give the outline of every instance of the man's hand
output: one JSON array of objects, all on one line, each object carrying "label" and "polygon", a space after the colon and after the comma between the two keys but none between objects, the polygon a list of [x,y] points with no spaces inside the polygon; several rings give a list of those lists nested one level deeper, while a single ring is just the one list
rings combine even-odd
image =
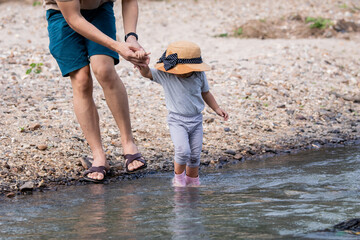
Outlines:
[{"label": "man's hand", "polygon": [[[142,48],[139,48],[140,45],[138,45],[131,43],[125,42],[127,43],[121,42],[117,42],[116,51],[117,52],[126,60],[130,62],[136,66],[146,66],[149,59],[148,54],[144,53],[138,54],[135,52],[143,51]],[[138,57],[141,56],[143,57]]]},{"label": "man's hand", "polygon": [[150,56],[149,58],[150,53],[145,51],[144,49],[138,42],[134,36],[129,36],[127,39],[126,43],[127,43],[131,44],[131,48],[136,49],[135,53],[137,56],[138,60],[140,60],[141,64],[136,64],[132,62],[133,63],[135,68],[137,68],[145,66],[144,64],[148,65],[150,62]]}]

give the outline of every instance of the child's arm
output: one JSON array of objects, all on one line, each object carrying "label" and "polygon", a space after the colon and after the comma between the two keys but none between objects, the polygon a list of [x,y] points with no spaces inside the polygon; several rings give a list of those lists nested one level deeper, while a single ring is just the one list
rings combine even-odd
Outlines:
[{"label": "child's arm", "polygon": [[148,65],[144,66],[139,66],[138,68],[142,76],[144,77],[152,80],[153,79],[151,71]]},{"label": "child's arm", "polygon": [[208,91],[206,92],[202,92],[202,97],[208,106],[214,110],[219,116],[223,117],[225,121],[227,121],[229,116],[228,115],[224,110],[220,108],[216,101],[214,97],[211,93],[212,92]]}]

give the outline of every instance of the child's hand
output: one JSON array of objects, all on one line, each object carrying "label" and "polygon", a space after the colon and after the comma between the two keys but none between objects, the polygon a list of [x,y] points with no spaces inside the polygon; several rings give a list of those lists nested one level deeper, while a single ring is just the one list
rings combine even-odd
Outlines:
[{"label": "child's hand", "polygon": [[215,111],[219,116],[223,117],[225,121],[227,121],[229,117],[228,114],[229,113],[226,113],[223,109],[219,108],[218,107]]},{"label": "child's hand", "polygon": [[[138,59],[145,65],[149,64],[149,59],[150,61],[149,55],[150,55],[149,51],[147,54],[143,49],[136,51],[135,54]],[[134,65],[134,68],[136,68],[140,70],[143,66],[139,65]]]}]

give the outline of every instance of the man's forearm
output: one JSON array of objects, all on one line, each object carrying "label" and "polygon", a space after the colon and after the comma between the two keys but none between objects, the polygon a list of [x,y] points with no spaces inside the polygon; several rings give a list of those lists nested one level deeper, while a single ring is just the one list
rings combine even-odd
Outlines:
[{"label": "man's forearm", "polygon": [[[138,4],[137,0],[122,0],[122,9],[123,23],[125,35],[126,34],[130,32],[136,32],[137,23],[138,19]],[[131,36],[129,37],[133,37],[135,36]]]},{"label": "man's forearm", "polygon": [[69,26],[75,31],[86,38],[90,40],[106,47],[114,51],[117,51],[114,44],[117,42],[111,38],[103,33],[90,23],[83,18],[79,18],[68,22]]},{"label": "man's forearm", "polygon": [[85,19],[80,13],[80,5],[79,1],[71,1],[69,2],[58,2],[58,5],[65,19],[71,28],[78,33],[88,39],[109,48],[110,49],[115,50],[116,41],[111,38],[103,33]]}]

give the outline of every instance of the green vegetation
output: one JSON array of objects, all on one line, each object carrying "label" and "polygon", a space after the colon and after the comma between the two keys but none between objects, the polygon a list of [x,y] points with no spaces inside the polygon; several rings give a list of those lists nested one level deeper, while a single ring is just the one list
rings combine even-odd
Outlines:
[{"label": "green vegetation", "polygon": [[30,74],[31,72],[35,72],[33,73],[37,74],[41,73],[42,69],[43,63],[31,63],[30,66],[31,67],[27,69],[26,74]]},{"label": "green vegetation", "polygon": [[236,29],[234,34],[236,35],[234,36],[239,36],[243,34],[243,28],[242,27],[238,27],[240,28]]},{"label": "green vegetation", "polygon": [[349,11],[353,13],[355,13],[360,10],[360,7],[356,6],[352,4],[352,6],[350,6],[345,3],[344,3],[340,5],[339,4],[339,8],[341,8]]},{"label": "green vegetation", "polygon": [[340,8],[347,9],[348,7],[349,6],[345,3],[342,4],[338,7]]},{"label": "green vegetation", "polygon": [[34,1],[33,4],[33,6],[41,6],[42,5],[41,1]]},{"label": "green vegetation", "polygon": [[312,24],[310,26],[311,29],[316,28],[320,29],[324,29],[332,25],[333,25],[333,23],[330,19],[326,19],[319,17],[320,18],[307,17],[305,21],[307,23],[312,22]]},{"label": "green vegetation", "polygon": [[224,38],[229,36],[228,33],[222,33],[214,36],[216,37],[220,37]]}]

